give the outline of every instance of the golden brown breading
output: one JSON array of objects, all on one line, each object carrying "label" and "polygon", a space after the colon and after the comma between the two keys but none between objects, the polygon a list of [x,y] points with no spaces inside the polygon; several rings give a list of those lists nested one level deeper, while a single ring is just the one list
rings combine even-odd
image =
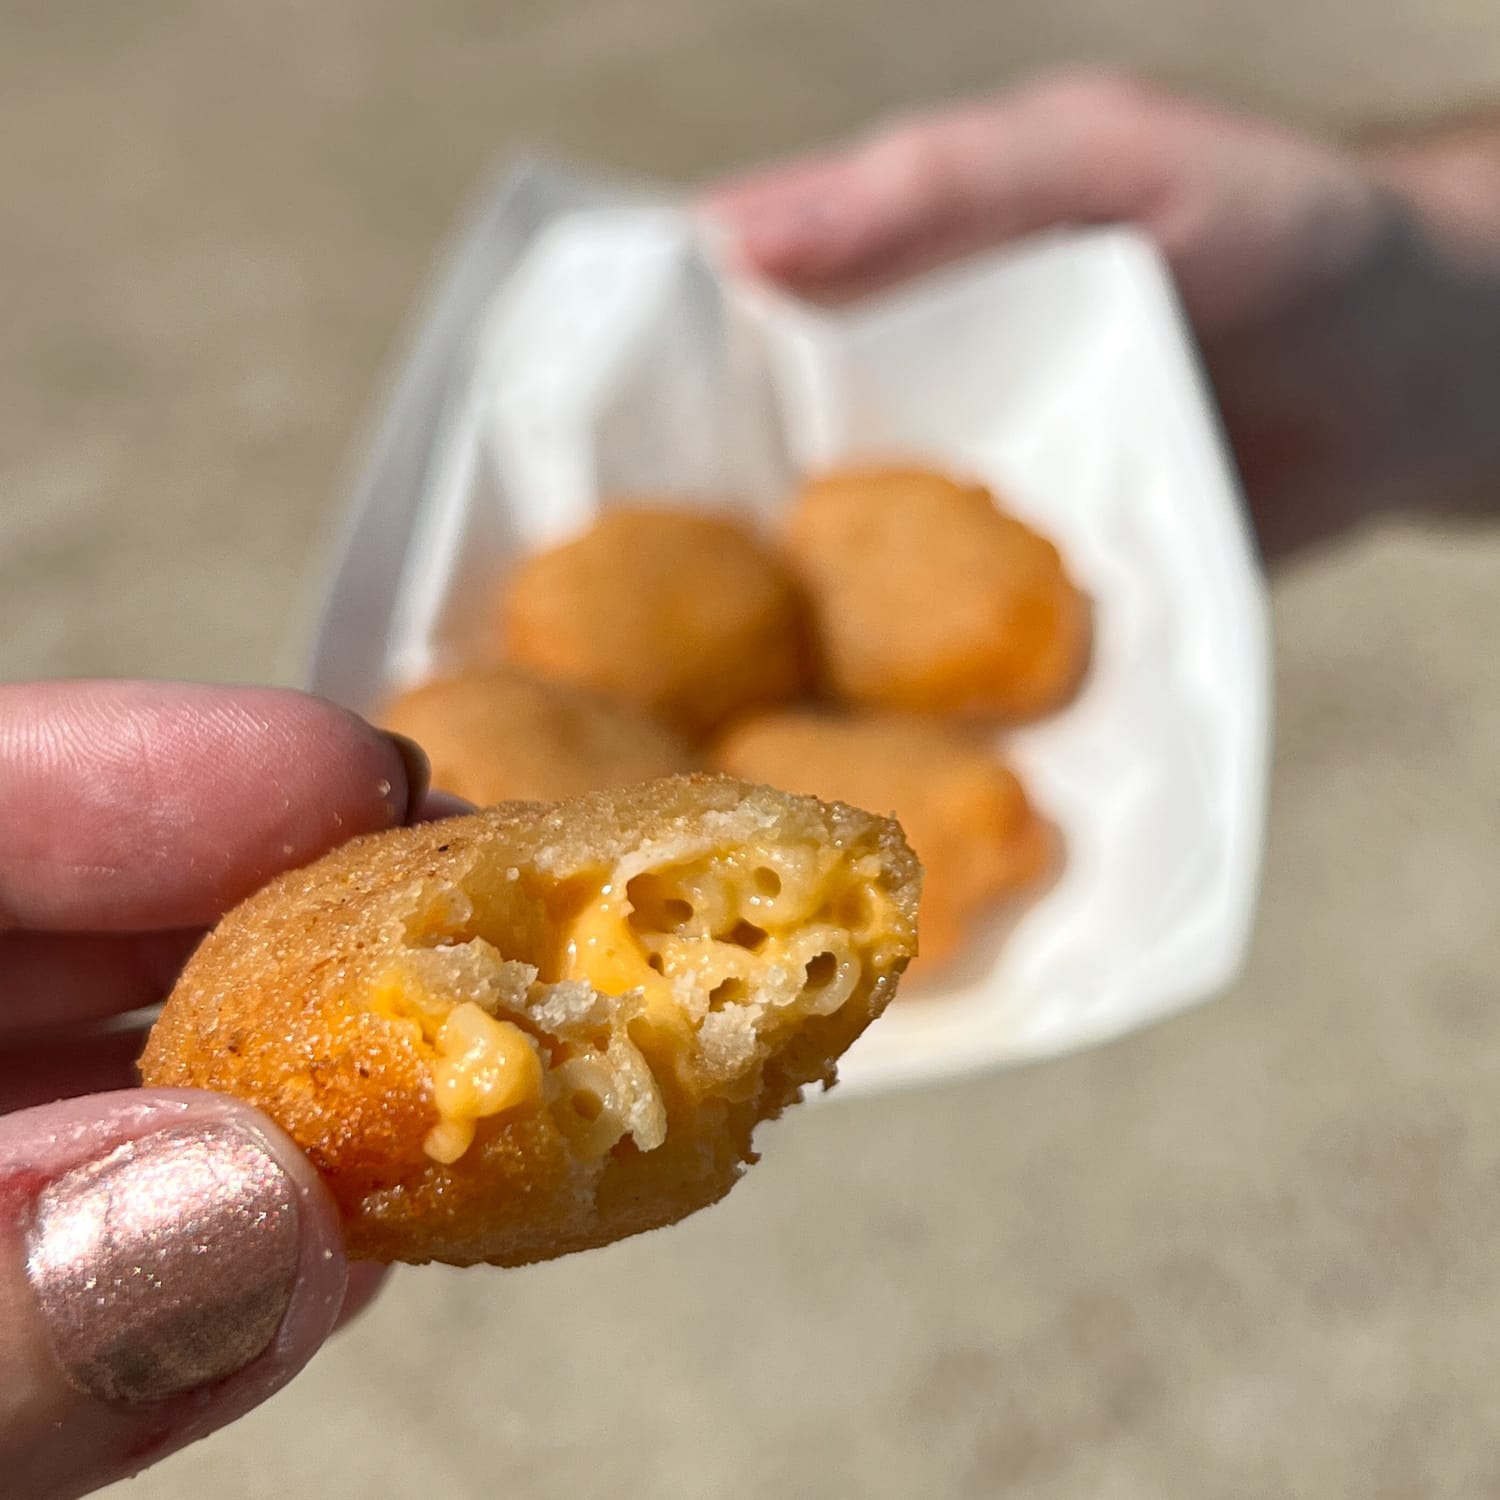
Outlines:
[{"label": "golden brown breading", "polygon": [[342,1210],[351,1255],[385,1261],[521,1264],[597,1245],[677,1220],[726,1194],[752,1156],[752,1128],[796,1100],[804,1085],[833,1078],[837,1058],[888,1002],[914,945],[919,868],[894,822],[716,776],[677,777],[547,807],[514,803],[468,817],[359,838],[305,869],[284,875],[225,917],[189,963],[153,1031],[141,1065],[147,1084],[217,1089],[257,1104],[290,1133],[324,1175]]},{"label": "golden brown breading", "polygon": [[690,736],[704,736],[739,713],[797,697],[809,683],[811,657],[798,592],[782,564],[739,525],[722,516],[679,509],[632,505],[609,508],[584,536],[526,560],[511,581],[501,606],[501,643],[508,658],[550,677],[585,685],[641,706]]},{"label": "golden brown breading", "polygon": [[419,742],[431,758],[433,785],[480,805],[516,800],[552,802],[588,791],[631,784],[696,768],[694,753],[677,736],[638,709],[571,685],[545,681],[513,667],[499,667],[436,680],[397,696],[381,715],[382,724]]},{"label": "golden brown breading", "polygon": [[721,742],[714,757],[721,768],[737,776],[890,813],[899,820],[924,869],[919,969],[925,974],[954,955],[972,922],[997,903],[1018,898],[1039,885],[1056,861],[1056,837],[1051,827],[1032,807],[1017,777],[986,747],[957,728],[939,720],[899,715],[844,717],[810,711],[775,714],[742,723]]},{"label": "golden brown breading", "polygon": [[989,491],[914,468],[835,473],[806,485],[791,513],[787,553],[810,598],[829,687],[849,701],[902,710],[983,714],[1021,720],[1056,708],[1073,693],[1087,664],[1091,627],[1088,602],[1070,580],[1054,544],[999,508]]}]

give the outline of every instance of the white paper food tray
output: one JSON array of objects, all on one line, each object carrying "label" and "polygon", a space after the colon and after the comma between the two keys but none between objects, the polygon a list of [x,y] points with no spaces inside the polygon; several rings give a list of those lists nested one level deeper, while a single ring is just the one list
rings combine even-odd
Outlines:
[{"label": "white paper food tray", "polygon": [[661,199],[604,188],[537,165],[510,174],[479,206],[439,281],[373,437],[326,594],[310,670],[312,689],[362,711],[453,657],[475,630],[507,559],[576,531],[613,493],[719,497],[767,519],[786,501],[794,475],[854,457],[911,457],[983,478],[1056,540],[1096,607],[1096,657],[1081,696],[1059,716],[1003,737],[1005,751],[1066,840],[1066,865],[1056,884],[1015,922],[997,920],[947,987],[897,1003],[852,1051],[840,1071],[847,1090],[896,1085],[1048,1056],[1119,1034],[1214,995],[1236,975],[1249,938],[1262,851],[1269,718],[1267,605],[1231,467],[1164,267],[1144,239],[1121,230],[1053,234],[833,314],[794,303],[721,268],[699,225]]}]

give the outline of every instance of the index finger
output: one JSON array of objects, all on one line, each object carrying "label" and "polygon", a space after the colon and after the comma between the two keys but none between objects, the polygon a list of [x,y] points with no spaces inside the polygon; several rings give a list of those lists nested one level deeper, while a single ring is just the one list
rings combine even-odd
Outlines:
[{"label": "index finger", "polygon": [[329,703],[287,690],[117,681],[0,684],[0,928],[107,933],[202,927],[278,872],[307,862],[345,839],[404,821],[426,790],[421,753]]}]

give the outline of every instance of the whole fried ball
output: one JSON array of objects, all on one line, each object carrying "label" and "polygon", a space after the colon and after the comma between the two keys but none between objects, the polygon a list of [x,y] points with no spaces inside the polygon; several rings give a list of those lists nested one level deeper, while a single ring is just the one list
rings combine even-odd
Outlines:
[{"label": "whole fried ball", "polygon": [[716,748],[715,762],[729,773],[795,791],[875,809],[898,818],[924,868],[920,967],[928,974],[955,956],[975,921],[1006,901],[1013,901],[1040,886],[1056,862],[1054,829],[1033,808],[1018,778],[986,746],[957,727],[936,719],[902,715],[838,716],[811,710],[761,716],[737,726]]},{"label": "whole fried ball", "polygon": [[380,717],[382,724],[419,742],[431,759],[433,784],[479,805],[515,800],[552,802],[592,790],[627,785],[696,768],[694,752],[675,734],[637,708],[570,685],[547,681],[515,668],[499,667],[442,678],[405,692],[391,702]]},{"label": "whole fried ball", "polygon": [[214,1089],[254,1103],[285,1129],[319,1169],[339,1206],[351,1255],[384,1261],[520,1264],[583,1249],[672,1222],[724,1196],[751,1160],[753,1128],[797,1100],[805,1085],[833,1080],[837,1059],[887,1004],[914,946],[919,869],[894,822],[718,777],[676,777],[549,806],[512,803],[471,816],[358,838],[307,868],[284,875],[227,915],[191,958],[153,1030],[140,1067],[146,1084]]},{"label": "whole fried ball", "polygon": [[739,713],[799,696],[810,680],[810,659],[799,595],[785,567],[743,527],[724,517],[677,508],[622,504],[606,510],[585,535],[524,561],[501,601],[501,640],[507,658],[547,676],[601,690],[642,707],[690,736],[704,736]]},{"label": "whole fried ball", "polygon": [[829,688],[854,703],[922,712],[989,715],[1019,721],[1057,708],[1073,693],[1087,665],[1091,631],[1089,602],[1069,578],[1056,546],[1024,523],[1000,510],[991,492],[918,468],[839,472],[807,484],[790,517],[787,553],[809,596]]}]

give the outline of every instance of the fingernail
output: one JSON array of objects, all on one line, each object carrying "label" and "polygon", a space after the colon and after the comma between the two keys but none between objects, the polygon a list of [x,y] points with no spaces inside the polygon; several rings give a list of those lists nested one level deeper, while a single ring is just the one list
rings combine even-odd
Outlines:
[{"label": "fingernail", "polygon": [[405,769],[408,792],[406,806],[406,821],[411,821],[422,806],[430,785],[431,767],[427,754],[417,742],[397,732],[384,731],[386,737],[401,759]]},{"label": "fingernail", "polygon": [[471,814],[478,810],[475,804],[453,794],[439,790],[429,792],[423,803],[407,821],[414,823],[423,823]]},{"label": "fingernail", "polygon": [[108,1401],[139,1402],[159,1400],[225,1378],[250,1364],[270,1346],[293,1295],[299,1258],[299,1209],[292,1180],[255,1137],[230,1125],[211,1125],[157,1133],[124,1144],[100,1160],[75,1168],[48,1185],[37,1201],[28,1241],[27,1273],[41,1309],[52,1349],[68,1381],[82,1393]]}]

